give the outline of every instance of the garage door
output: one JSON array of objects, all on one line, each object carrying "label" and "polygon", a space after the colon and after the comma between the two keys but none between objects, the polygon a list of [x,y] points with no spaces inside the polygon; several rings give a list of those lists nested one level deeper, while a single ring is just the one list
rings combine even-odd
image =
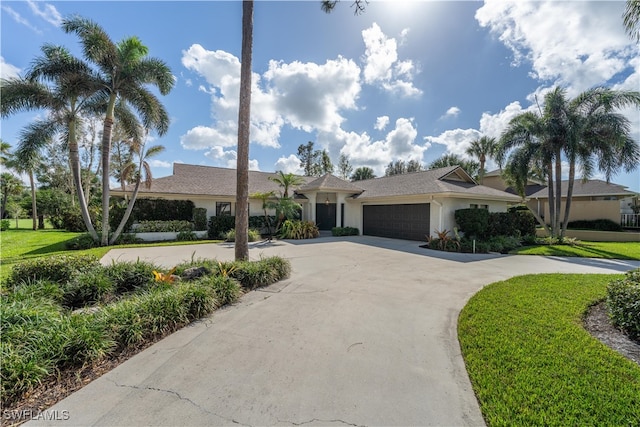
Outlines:
[{"label": "garage door", "polygon": [[407,204],[385,205],[367,205],[363,206],[363,234],[368,235],[403,239],[410,240],[425,240],[425,235],[430,234],[430,204]]}]

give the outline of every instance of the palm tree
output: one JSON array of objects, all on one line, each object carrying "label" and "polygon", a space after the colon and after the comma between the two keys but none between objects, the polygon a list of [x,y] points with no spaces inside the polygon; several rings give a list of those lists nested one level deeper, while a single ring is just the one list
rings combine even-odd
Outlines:
[{"label": "palm tree", "polygon": [[36,188],[34,176],[34,172],[41,162],[40,153],[39,151],[32,151],[28,149],[19,149],[14,155],[10,162],[12,168],[18,172],[27,174],[29,180],[32,203],[32,229],[36,231],[38,227],[37,218],[38,218]]},{"label": "palm tree", "polygon": [[8,143],[0,139],[0,165],[2,165],[6,163],[9,159],[11,155],[10,151],[11,145]]},{"label": "palm tree", "polygon": [[[550,231],[552,236],[562,238],[565,233],[570,211],[576,168],[582,165],[583,179],[587,178],[596,168],[605,174],[608,181],[613,174],[623,169],[629,171],[636,169],[640,160],[640,146],[631,138],[629,120],[614,111],[629,106],[640,107],[640,93],[632,91],[615,91],[604,88],[596,88],[584,92],[572,100],[566,98],[566,90],[556,87],[545,96],[544,108],[539,113],[527,112],[515,117],[502,135],[499,150],[503,154],[510,151],[508,168],[521,181],[525,180],[530,170],[541,167],[545,170],[548,187]],[[561,190],[563,158],[569,162],[567,193],[563,220],[561,222],[562,195]]]},{"label": "palm tree", "polygon": [[61,135],[68,148],[71,169],[84,223],[91,236],[98,241],[98,237],[90,218],[82,184],[78,149],[77,132],[82,123],[82,112],[97,110],[101,104],[101,94],[97,79],[87,64],[71,55],[66,48],[45,44],[42,48],[43,55],[35,59],[25,78],[14,78],[3,80],[0,85],[1,98],[0,111],[3,117],[22,111],[42,109],[48,110],[48,116],[29,125],[23,130],[18,151],[29,157],[40,151],[55,135]]},{"label": "palm tree", "polygon": [[484,136],[472,141],[470,146],[466,150],[466,154],[475,157],[479,160],[479,183],[482,184],[485,171],[485,163],[488,157],[494,155],[497,143],[495,138]]},{"label": "palm tree", "polygon": [[264,213],[265,223],[268,229],[269,239],[270,241],[272,235],[271,222],[268,214],[267,209],[275,208],[276,204],[271,201],[275,194],[273,190],[268,192],[257,192],[250,195],[250,197],[260,199],[262,203],[262,208]]},{"label": "palm tree", "polygon": [[101,143],[102,179],[102,246],[107,245],[109,241],[109,190],[111,139],[117,101],[126,105],[131,105],[139,115],[145,129],[151,129],[162,135],[167,132],[169,124],[169,116],[160,101],[145,85],[156,86],[162,95],[168,94],[173,87],[175,81],[170,69],[162,60],[148,57],[148,48],[136,37],[129,37],[115,44],[105,31],[94,21],[78,17],[63,20],[62,27],[65,32],[74,33],[79,37],[85,58],[98,67],[102,89],[108,96]]},{"label": "palm tree", "polygon": [[626,8],[623,17],[623,22],[626,30],[629,35],[638,42],[640,42],[640,0],[627,0],[626,4]]},{"label": "palm tree", "polygon": [[376,177],[374,172],[372,168],[368,167],[364,166],[366,167],[358,167],[351,176],[351,181],[355,181],[372,179]]},{"label": "palm tree", "polygon": [[477,175],[479,168],[479,163],[472,160],[464,160],[458,156],[454,154],[444,154],[439,158],[433,161],[428,165],[428,169],[433,169],[446,167],[453,166],[459,166],[463,168],[469,175],[473,177]]},{"label": "palm tree", "polygon": [[22,194],[23,185],[22,181],[17,177],[11,173],[7,172],[0,173],[0,191],[2,194],[2,201],[0,207],[0,219],[4,219],[5,214],[7,207],[9,196],[16,196]]},{"label": "palm tree", "polygon": [[303,178],[292,173],[286,173],[286,174],[282,171],[277,171],[278,176],[274,177],[269,177],[269,181],[270,180],[277,183],[281,187],[283,187],[282,198],[289,198],[289,188],[301,185],[305,183]]},{"label": "palm tree", "polygon": [[236,211],[235,228],[236,226],[235,260],[247,260],[249,256],[248,243],[248,205],[249,201],[248,192],[249,151],[250,133],[251,79],[252,55],[253,27],[253,11],[254,7],[253,0],[243,0],[242,27],[241,69],[239,98],[237,168]]}]

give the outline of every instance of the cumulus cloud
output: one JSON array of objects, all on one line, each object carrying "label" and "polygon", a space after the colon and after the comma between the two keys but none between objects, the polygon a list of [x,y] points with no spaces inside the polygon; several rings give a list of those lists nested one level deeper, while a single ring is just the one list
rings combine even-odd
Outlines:
[{"label": "cumulus cloud", "polygon": [[[224,147],[217,146],[213,146],[205,154],[206,157],[211,160],[214,166],[230,168],[235,170],[237,163],[237,152],[234,150],[225,150]],[[253,170],[260,171],[258,160],[250,159],[249,162],[249,170]]]},{"label": "cumulus cloud", "polygon": [[4,58],[0,55],[0,78],[4,79],[11,78],[15,78],[19,76],[20,70],[19,68],[9,63],[5,62]]},{"label": "cumulus cloud", "polygon": [[355,167],[362,166],[369,166],[379,175],[383,174],[386,166],[389,162],[396,160],[415,160],[422,161],[423,154],[427,147],[416,142],[417,130],[412,119],[400,118],[396,120],[394,129],[388,132],[383,140],[374,140],[365,132],[361,133],[349,132],[341,130],[336,130],[333,135],[341,144],[340,154],[347,155]]},{"label": "cumulus cloud", "polygon": [[285,173],[303,174],[303,170],[300,166],[300,159],[296,155],[292,154],[287,157],[281,157],[276,161],[275,166],[275,171],[282,171]]},{"label": "cumulus cloud", "polygon": [[32,1],[33,0],[28,0],[27,3],[32,12],[36,15],[53,25],[57,27],[61,26],[62,20],[62,16],[54,6],[48,3]]},{"label": "cumulus cloud", "polygon": [[[387,91],[398,94],[402,96],[416,96],[422,93],[420,90],[413,86],[412,79],[414,68],[412,61],[408,60],[398,62],[397,45],[396,40],[385,35],[377,24],[373,23],[371,27],[362,31],[362,36],[366,47],[363,60],[364,64],[364,81],[368,84],[375,85],[379,85]],[[403,37],[406,37],[407,33],[403,31]]]},{"label": "cumulus cloud", "polygon": [[453,106],[448,109],[447,110],[443,116],[441,116],[441,119],[452,117],[457,117],[461,111],[459,107]]},{"label": "cumulus cloud", "polygon": [[172,163],[165,161],[154,159],[148,161],[149,165],[153,167],[162,168],[170,168],[172,167]]},{"label": "cumulus cloud", "polygon": [[629,59],[638,56],[638,46],[631,43],[624,31],[620,18],[624,8],[624,2],[571,2],[543,1],[529,2],[519,1],[487,0],[477,12],[475,17],[482,27],[486,27],[514,53],[514,65],[530,62],[532,69],[531,76],[541,81],[568,87],[570,97],[588,88],[607,82],[629,69]]},{"label": "cumulus cloud", "polygon": [[426,144],[438,144],[446,146],[446,153],[458,155],[463,158],[467,158],[466,151],[472,141],[480,137],[481,136],[481,132],[475,129],[459,129],[448,130],[437,136],[428,136],[424,138]]},{"label": "cumulus cloud", "polygon": [[380,116],[382,117],[377,117],[376,122],[374,126],[374,129],[379,130],[381,131],[385,129],[388,124],[390,120],[388,116]]}]

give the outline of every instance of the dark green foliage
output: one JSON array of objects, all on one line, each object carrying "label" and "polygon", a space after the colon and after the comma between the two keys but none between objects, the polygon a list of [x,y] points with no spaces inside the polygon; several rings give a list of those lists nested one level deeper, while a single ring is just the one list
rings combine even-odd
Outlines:
[{"label": "dark green foliage", "polygon": [[489,212],[485,209],[464,209],[456,210],[454,215],[460,231],[464,232],[465,236],[469,238],[479,238],[485,236],[489,221]]},{"label": "dark green foliage", "polygon": [[176,239],[178,241],[197,241],[198,237],[195,232],[191,231],[181,231],[177,234]]},{"label": "dark green foliage", "polygon": [[122,293],[151,286],[154,282],[154,270],[158,271],[163,270],[158,266],[149,262],[139,261],[133,262],[115,262],[104,269],[106,275],[112,282],[117,293]]},{"label": "dark green foliage", "polygon": [[143,242],[143,240],[139,238],[136,237],[135,233],[122,233],[118,238],[115,243],[117,245],[123,245],[139,243]]},{"label": "dark green foliage", "polygon": [[99,260],[94,255],[82,255],[76,256],[60,255],[43,258],[37,258],[33,260],[29,260],[15,265],[8,279],[8,283],[16,285],[23,281],[32,281],[44,279],[59,283],[63,283],[68,281],[77,273],[91,270],[99,265]]},{"label": "dark green foliage", "polygon": [[105,269],[101,267],[75,275],[72,279],[63,286],[63,296],[62,301],[64,306],[73,309],[89,306],[99,302],[106,302],[115,293],[116,289],[112,280],[106,273]]},{"label": "dark green foliage", "polygon": [[[266,258],[259,261],[245,261],[233,262],[229,275],[238,280],[244,289],[251,290],[261,287],[268,286],[286,277],[290,272],[290,266],[287,266],[288,261],[281,259],[278,260],[274,259]],[[286,276],[281,275],[286,273]]]},{"label": "dark green foliage", "polygon": [[495,252],[503,253],[507,253],[521,246],[520,238],[513,236],[498,235],[500,236],[494,236],[488,239],[486,243],[488,246],[488,251]]},{"label": "dark green foliage", "polygon": [[623,231],[622,226],[618,223],[614,221],[607,219],[598,219],[596,220],[584,220],[572,221],[567,224],[567,228],[570,229],[596,230],[601,231]]},{"label": "dark green foliage", "polygon": [[237,301],[243,294],[242,289],[239,283],[236,279],[226,276],[210,276],[205,276],[197,280],[197,283],[202,286],[211,288],[215,292],[216,298],[220,306],[231,304]]},{"label": "dark green foliage", "polygon": [[193,231],[193,225],[190,221],[182,220],[155,220],[153,221],[140,221],[136,227],[135,231],[140,233],[149,232],[170,232]]},{"label": "dark green foliage", "polygon": [[607,297],[606,301],[609,313],[613,323],[625,332],[630,338],[640,341],[640,268],[633,271],[627,272],[624,279],[612,281],[607,285]]},{"label": "dark green foliage", "polygon": [[82,250],[100,246],[100,242],[94,241],[92,237],[87,232],[74,238],[66,242],[65,241],[65,245],[66,249],[73,250]]},{"label": "dark green foliage", "polygon": [[193,215],[194,230],[198,231],[202,231],[207,230],[207,220],[206,216],[207,212],[206,208],[194,208]]},{"label": "dark green foliage", "polygon": [[484,237],[505,236],[519,236],[520,234],[515,222],[515,215],[507,212],[494,212],[489,214],[489,218],[486,231],[482,236]]},{"label": "dark green foliage", "polygon": [[11,224],[10,225],[11,221],[8,219],[3,219],[1,220],[0,221],[0,231],[5,231],[9,229]]},{"label": "dark green foliage", "polygon": [[310,221],[290,220],[285,220],[282,224],[279,232],[281,239],[309,239],[319,237],[319,230],[316,224]]},{"label": "dark green foliage", "polygon": [[335,236],[355,236],[359,235],[359,229],[354,227],[333,227],[331,230],[332,235]]},{"label": "dark green foliage", "polygon": [[283,280],[289,277],[291,272],[291,266],[290,262],[286,259],[276,256],[264,258],[260,261],[270,267],[275,271],[276,280]]},{"label": "dark green foliage", "polygon": [[519,231],[519,235],[524,238],[527,236],[535,236],[536,232],[536,228],[537,222],[534,215],[527,208],[523,209],[518,209],[512,208],[508,210],[512,215],[515,227]]},{"label": "dark green foliage", "polygon": [[[191,221],[194,217],[194,211],[195,207],[193,202],[189,200],[142,199],[137,199],[130,217],[124,230],[128,231],[134,222],[149,221]],[[123,216],[126,209],[126,203],[116,202],[110,212],[110,226],[113,231],[118,226]]]},{"label": "dark green foliage", "polygon": [[214,216],[210,217],[208,225],[208,239],[219,239],[224,238],[224,234],[235,227],[235,217],[228,215],[223,215],[219,216]]},{"label": "dark green foliage", "polygon": [[[260,230],[266,230],[268,227],[266,223],[266,219],[265,216],[249,216],[249,228],[252,228]],[[269,220],[272,228],[273,229],[277,221],[276,216],[269,216]]]}]

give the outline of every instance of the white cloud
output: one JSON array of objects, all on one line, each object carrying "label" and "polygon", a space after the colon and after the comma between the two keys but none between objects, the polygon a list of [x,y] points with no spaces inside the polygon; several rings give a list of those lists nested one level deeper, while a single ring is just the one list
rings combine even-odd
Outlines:
[{"label": "white cloud", "polygon": [[526,109],[522,108],[519,102],[516,101],[511,103],[498,113],[492,114],[485,112],[481,116],[479,131],[484,136],[499,138],[502,133],[506,128],[511,120],[518,115],[536,108],[534,104]]},{"label": "white cloud", "polygon": [[[234,150],[225,150],[224,147],[217,146],[213,146],[209,151],[205,153],[205,156],[214,162],[214,166],[230,168],[235,170],[237,163],[237,152]],[[250,159],[249,162],[249,170],[253,170],[260,171],[258,160]]]},{"label": "white cloud", "polygon": [[453,117],[457,117],[461,111],[459,107],[453,106],[449,108],[441,118]]},{"label": "white cloud", "polygon": [[518,1],[488,0],[477,12],[476,17],[481,26],[489,28],[514,54],[514,65],[519,65],[526,61],[531,63],[532,71],[531,76],[541,81],[566,86],[570,97],[574,95],[593,86],[603,84],[629,68],[629,59],[638,56],[638,46],[633,44],[625,33],[620,19],[624,8],[624,2],[575,2],[541,1],[532,2]]},{"label": "white cloud", "polygon": [[33,25],[26,19],[20,15],[20,14],[10,7],[2,4],[1,9],[3,10],[8,14],[18,23],[25,26],[38,34],[42,34],[42,31]]},{"label": "white cloud", "polygon": [[[398,94],[402,96],[417,96],[423,92],[413,86],[412,79],[412,75],[414,68],[412,61],[408,60],[398,62],[397,43],[394,38],[388,38],[377,24],[373,23],[371,27],[362,31],[362,36],[366,48],[364,56],[364,81],[368,84],[374,85],[378,84],[387,91]],[[403,31],[403,37],[408,34]]]},{"label": "white cloud", "polygon": [[[383,140],[372,141],[367,133],[358,134],[354,132],[347,132],[340,129],[331,134],[338,141],[341,147],[340,154],[347,155],[355,167],[364,166],[372,167],[378,176],[383,174],[386,166],[389,162],[396,160],[415,160],[422,161],[425,146],[416,144],[417,130],[414,125],[413,119],[400,118],[395,121],[395,128],[388,132]],[[320,135],[317,140],[321,141],[325,135]]]},{"label": "white cloud", "polygon": [[303,174],[303,170],[300,166],[300,159],[296,155],[292,154],[287,157],[281,157],[276,161],[274,170],[278,171],[282,171],[285,173]]},{"label": "white cloud", "polygon": [[426,136],[424,139],[427,144],[434,144],[432,143],[443,145],[446,147],[446,153],[458,155],[463,158],[468,158],[465,151],[472,141],[480,137],[481,136],[481,132],[475,129],[459,129],[448,130],[442,133],[438,136]]},{"label": "white cloud", "polygon": [[162,168],[170,168],[172,167],[172,163],[165,161],[154,159],[148,161],[149,165],[153,167]]},{"label": "white cloud", "polygon": [[20,69],[13,65],[6,62],[2,56],[0,56],[0,78],[5,79],[10,78],[14,78],[19,77]]},{"label": "white cloud", "polygon": [[33,13],[51,24],[57,27],[61,26],[62,20],[62,16],[54,6],[50,4],[42,2],[38,2],[30,0],[27,0],[28,5]]},{"label": "white cloud", "polygon": [[376,119],[376,122],[374,126],[374,129],[379,130],[381,131],[385,129],[389,122],[389,116],[381,116]]}]

